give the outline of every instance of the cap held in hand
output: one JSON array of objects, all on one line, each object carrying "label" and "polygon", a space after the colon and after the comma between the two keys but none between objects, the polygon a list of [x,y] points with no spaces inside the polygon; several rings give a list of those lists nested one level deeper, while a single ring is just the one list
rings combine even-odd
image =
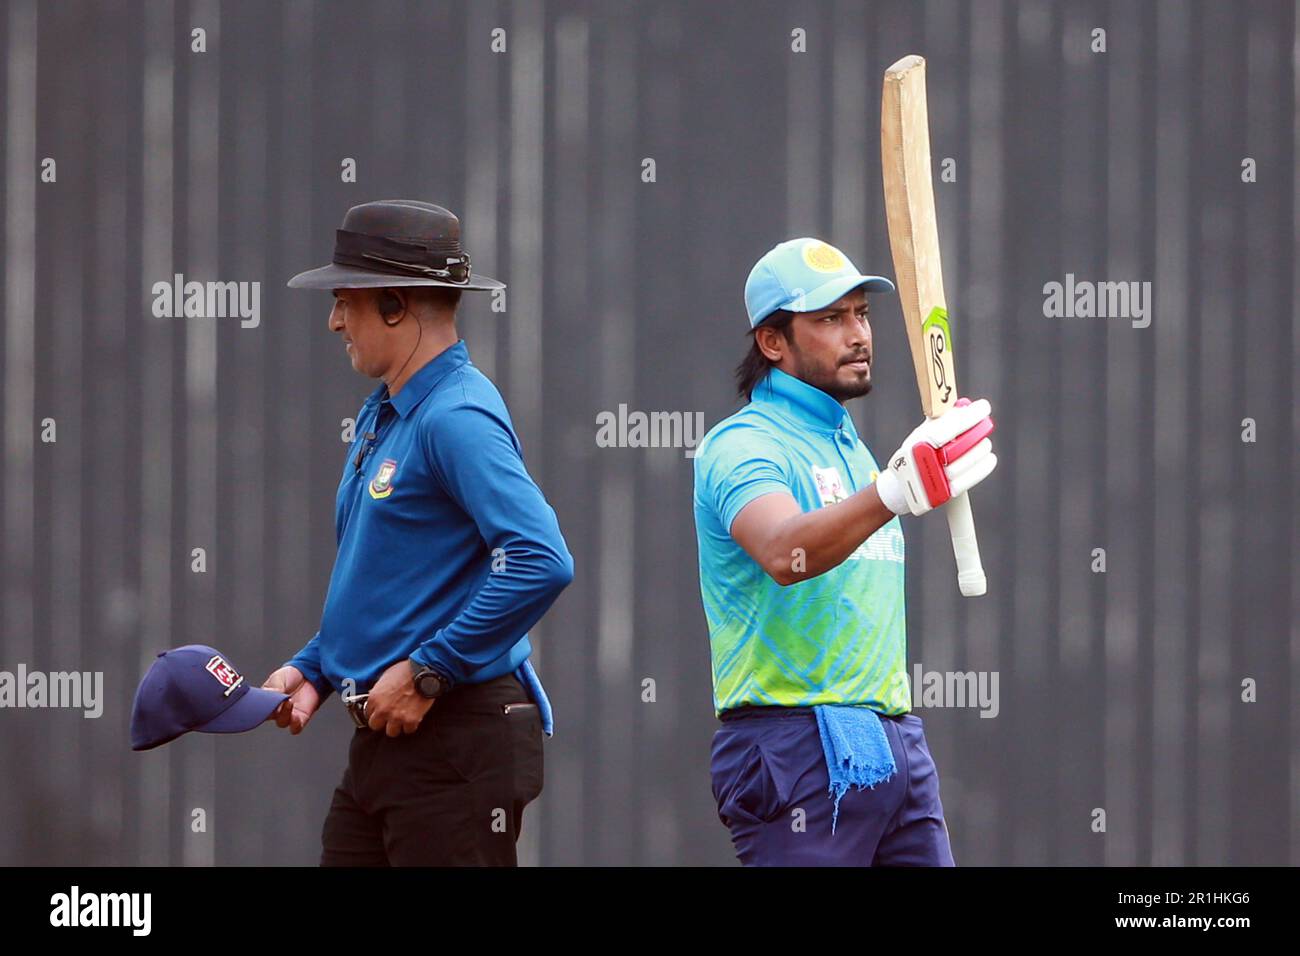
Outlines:
[{"label": "cap held in hand", "polygon": [[137,751],[152,749],[191,731],[210,733],[241,733],[257,727],[288,697],[284,694],[250,686],[225,655],[210,646],[187,645],[160,653],[140,683],[135,696],[131,720],[131,745]]}]

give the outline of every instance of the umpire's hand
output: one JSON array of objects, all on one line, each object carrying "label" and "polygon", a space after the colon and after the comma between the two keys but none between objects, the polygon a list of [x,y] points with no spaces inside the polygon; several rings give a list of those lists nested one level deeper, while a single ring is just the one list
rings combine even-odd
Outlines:
[{"label": "umpire's hand", "polygon": [[390,738],[416,732],[434,701],[419,694],[415,689],[410,661],[403,659],[387,668],[369,692],[366,702],[365,712],[371,729],[376,731],[383,730]]},{"label": "umpire's hand", "polygon": [[272,673],[263,684],[262,688],[290,695],[267,719],[273,719],[280,728],[288,727],[294,735],[301,732],[321,703],[320,694],[313,685],[305,680],[303,675],[296,667],[285,666]]}]

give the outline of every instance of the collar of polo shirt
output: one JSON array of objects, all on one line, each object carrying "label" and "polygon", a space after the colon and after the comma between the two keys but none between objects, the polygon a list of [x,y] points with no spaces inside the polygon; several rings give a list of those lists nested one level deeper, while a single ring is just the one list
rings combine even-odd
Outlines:
[{"label": "collar of polo shirt", "polygon": [[825,434],[833,434],[843,428],[854,441],[857,437],[852,419],[844,405],[822,390],[774,367],[753,391],[752,400],[762,401],[776,405],[801,424]]},{"label": "collar of polo shirt", "polygon": [[[416,371],[391,401],[392,406],[401,418],[406,418],[409,414],[447,374],[468,363],[469,359],[465,343],[462,338]],[[388,399],[386,383],[381,383],[372,393],[366,403],[371,405]]]}]

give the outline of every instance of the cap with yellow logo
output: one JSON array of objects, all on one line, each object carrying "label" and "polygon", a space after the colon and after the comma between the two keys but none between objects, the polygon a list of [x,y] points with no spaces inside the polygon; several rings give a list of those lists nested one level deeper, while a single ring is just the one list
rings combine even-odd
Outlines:
[{"label": "cap with yellow logo", "polygon": [[886,277],[861,275],[852,262],[838,249],[818,239],[805,237],[782,242],[760,258],[751,271],[745,286],[745,300],[751,327],[756,327],[775,311],[809,312],[823,309],[850,291],[862,285],[868,292],[893,292],[896,286]]}]

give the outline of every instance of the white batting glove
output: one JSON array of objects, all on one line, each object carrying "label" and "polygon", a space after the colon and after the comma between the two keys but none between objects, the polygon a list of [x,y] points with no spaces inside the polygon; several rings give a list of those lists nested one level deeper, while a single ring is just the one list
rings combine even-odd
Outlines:
[{"label": "white batting glove", "polygon": [[913,431],[890,458],[888,467],[877,477],[876,486],[881,502],[898,516],[904,513],[921,515],[974,487],[994,470],[997,462],[988,436],[994,429],[990,403],[983,399],[973,402],[960,398],[955,405],[937,418],[927,420]]}]

